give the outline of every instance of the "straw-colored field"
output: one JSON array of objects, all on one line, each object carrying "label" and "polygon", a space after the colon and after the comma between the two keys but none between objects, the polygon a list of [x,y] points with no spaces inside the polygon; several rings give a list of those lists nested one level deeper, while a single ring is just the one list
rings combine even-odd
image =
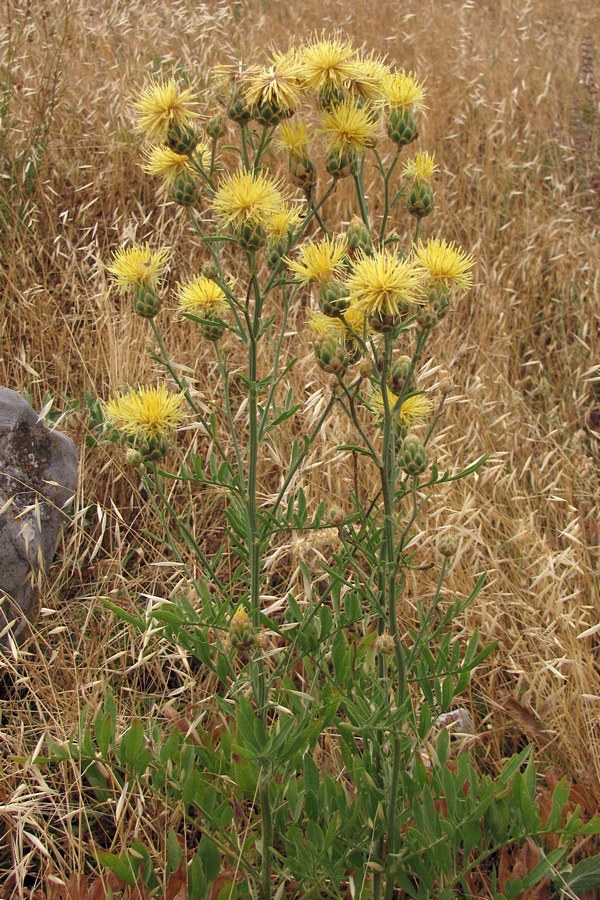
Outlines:
[{"label": "straw-colored field", "polygon": [[[32,644],[0,660],[0,897],[50,896],[51,887],[75,873],[98,874],[87,836],[77,826],[87,814],[74,771],[65,765],[49,772],[35,762],[47,733],[58,742],[71,736],[84,709],[93,716],[110,683],[123,721],[152,705],[163,718],[179,707],[192,720],[213,686],[170,647],[141,640],[99,602],[101,595],[130,610],[182,588],[180,573],[161,554],[162,546],[145,534],[157,526],[138,489],[137,476],[116,448],[86,446],[86,394],[105,398],[117,387],[156,380],[150,329],[110,288],[102,264],[124,240],[139,239],[177,248],[173,280],[192,270],[196,244],[176,206],[158,197],[154,181],[140,170],[139,140],[132,130],[131,95],[150,74],[179,72],[203,91],[212,65],[239,58],[253,62],[263,47],[335,28],[427,79],[427,109],[420,145],[437,154],[436,208],[424,231],[456,241],[477,257],[476,285],[430,342],[427,387],[449,373],[453,382],[431,453],[441,469],[490,454],[476,477],[447,485],[434,495],[421,522],[420,559],[433,558],[436,534],[447,525],[459,530],[461,548],[446,591],[467,595],[477,573],[488,571],[488,582],[463,622],[498,647],[476,675],[466,698],[488,768],[531,741],[540,770],[568,776],[589,815],[600,797],[598,458],[600,442],[599,302],[600,118],[594,72],[600,80],[600,16],[587,0],[418,0],[313,4],[246,2],[7,0],[0,30],[0,292],[0,384],[29,393],[38,410],[51,394],[57,411],[78,399],[81,405],[61,423],[81,448],[81,475],[75,521],[64,536]],[[348,435],[342,416],[328,424],[302,483],[310,499],[334,501],[349,494],[353,472],[334,450]],[[166,310],[160,316],[168,347],[207,397],[215,383],[212,356],[191,326]],[[329,379],[317,368],[300,308],[290,326],[289,351],[301,358],[292,378],[306,421]],[[114,817],[114,851],[169,821],[168,809],[143,809],[132,795]],[[273,594],[303,590],[294,565],[302,552],[313,565],[315,549],[295,544],[274,555]],[[196,531],[209,553],[224,533],[218,498],[203,492],[195,502]],[[403,622],[411,622],[411,601],[433,589],[436,575],[421,570],[409,584]],[[326,208],[331,222],[348,222],[350,193],[342,184]],[[262,476],[268,481],[277,464],[267,460]]]}]

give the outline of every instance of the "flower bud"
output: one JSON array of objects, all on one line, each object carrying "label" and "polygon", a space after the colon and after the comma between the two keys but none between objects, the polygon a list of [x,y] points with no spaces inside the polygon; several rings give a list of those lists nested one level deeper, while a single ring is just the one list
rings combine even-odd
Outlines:
[{"label": "flower bud", "polygon": [[270,241],[267,250],[267,265],[271,268],[275,268],[279,263],[288,250],[289,241],[285,238]]},{"label": "flower bud", "polygon": [[414,181],[406,199],[406,206],[409,213],[419,219],[423,218],[432,212],[434,204],[434,194],[431,185],[426,182],[422,182]]},{"label": "flower bud", "polygon": [[319,91],[318,102],[321,109],[326,112],[330,112],[348,98],[348,94],[344,89],[339,87],[334,84],[328,84]]},{"label": "flower bud", "polygon": [[404,439],[400,447],[398,454],[398,461],[400,466],[407,475],[412,476],[422,474],[426,469],[428,464],[427,453],[425,448],[419,438],[409,433]]},{"label": "flower bud", "polygon": [[194,203],[198,196],[198,186],[196,181],[190,173],[184,171],[177,175],[171,186],[171,193],[174,201],[183,206],[190,206]]},{"label": "flower bud", "polygon": [[370,246],[370,234],[360,217],[354,216],[349,224],[347,232],[348,246],[351,251],[361,250],[366,251]]},{"label": "flower bud", "polygon": [[161,302],[157,294],[155,289],[147,285],[138,285],[134,288],[133,295],[133,303],[135,312],[143,318],[154,318],[160,310],[161,306]]},{"label": "flower bud", "polygon": [[133,448],[129,448],[126,452],[125,456],[125,460],[127,464],[132,466],[137,467],[141,466],[144,461],[144,457],[140,450]]},{"label": "flower bud", "polygon": [[246,124],[252,117],[252,110],[243,98],[238,96],[231,99],[227,109],[227,114],[230,119],[240,125]]},{"label": "flower bud", "polygon": [[343,375],[347,369],[349,364],[348,354],[344,346],[334,339],[328,338],[319,338],[315,341],[314,350],[319,367],[330,374]]},{"label": "flower bud", "polygon": [[226,130],[224,124],[222,116],[218,115],[211,118],[205,127],[206,134],[215,141],[224,135]]},{"label": "flower bud", "polygon": [[401,315],[388,315],[380,311],[370,316],[369,321],[370,328],[377,333],[384,334],[393,332],[399,325],[401,321]]},{"label": "flower bud", "polygon": [[406,388],[413,391],[415,384],[414,372],[411,372],[412,366],[412,361],[410,357],[406,356],[401,356],[394,363],[388,377],[387,383],[390,390],[396,395],[400,395],[402,391]]},{"label": "flower bud", "polygon": [[266,101],[260,104],[253,109],[253,118],[257,123],[267,127],[274,127],[287,117],[285,113],[274,103]]},{"label": "flower bud", "polygon": [[374,646],[376,653],[383,655],[389,655],[393,654],[395,645],[393,636],[389,632],[385,631],[376,638]]},{"label": "flower bud", "polygon": [[213,281],[218,279],[219,275],[219,269],[215,262],[210,260],[203,264],[201,272],[203,276]]},{"label": "flower bud", "polygon": [[344,512],[342,508],[338,506],[333,506],[328,512],[327,516],[327,520],[330,524],[335,525],[340,525],[344,522],[346,517]]},{"label": "flower bud", "polygon": [[242,224],[239,228],[237,236],[240,247],[245,250],[250,251],[256,251],[263,247],[267,240],[267,233],[264,227],[256,222],[249,221]]},{"label": "flower bud", "polygon": [[167,137],[167,146],[176,153],[183,155],[189,155],[196,147],[198,143],[198,136],[194,128],[187,125],[176,123],[172,123],[169,127]]},{"label": "flower bud", "polygon": [[431,309],[436,315],[438,320],[442,319],[447,315],[449,308],[449,295],[447,289],[443,286],[436,286],[428,293],[428,298]]},{"label": "flower bud", "polygon": [[314,163],[306,156],[301,157],[291,156],[289,163],[289,169],[292,182],[295,186],[307,192],[311,190],[315,183],[316,179],[316,171]]},{"label": "flower bud", "polygon": [[321,285],[319,293],[319,305],[322,312],[326,315],[333,318],[338,317],[344,313],[349,307],[349,301],[346,287],[342,283],[335,281],[331,281]]},{"label": "flower bud", "polygon": [[217,342],[222,336],[226,326],[218,320],[209,320],[198,324],[203,337],[207,340]]},{"label": "flower bud", "polygon": [[335,179],[347,177],[356,173],[357,155],[353,150],[341,151],[333,149],[328,152],[325,161],[325,167],[328,173]]},{"label": "flower bud", "polygon": [[388,136],[398,147],[402,147],[414,141],[418,136],[417,126],[414,117],[409,111],[400,109],[391,109],[388,117],[387,130]]},{"label": "flower bud", "polygon": [[247,612],[243,607],[239,607],[233,615],[230,621],[228,640],[230,645],[234,648],[240,650],[246,650],[251,648],[255,643],[255,632],[250,618]]},{"label": "flower bud", "polygon": [[437,324],[438,320],[437,314],[429,304],[421,310],[417,317],[417,322],[421,328],[426,329],[432,328]]},{"label": "flower bud", "polygon": [[458,541],[452,534],[446,533],[439,538],[437,546],[439,553],[445,558],[449,558],[454,557],[458,549]]}]

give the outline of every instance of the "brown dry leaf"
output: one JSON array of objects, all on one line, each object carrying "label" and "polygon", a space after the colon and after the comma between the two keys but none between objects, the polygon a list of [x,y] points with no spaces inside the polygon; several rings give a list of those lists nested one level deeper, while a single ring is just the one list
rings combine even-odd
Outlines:
[{"label": "brown dry leaf", "polygon": [[209,900],[217,900],[218,897],[221,890],[228,884],[233,885],[236,881],[236,870],[232,868],[227,868],[220,873],[213,883],[209,897]]},{"label": "brown dry leaf", "polygon": [[185,860],[182,860],[177,870],[170,875],[166,888],[165,900],[187,900],[188,896],[187,887],[187,881]]}]

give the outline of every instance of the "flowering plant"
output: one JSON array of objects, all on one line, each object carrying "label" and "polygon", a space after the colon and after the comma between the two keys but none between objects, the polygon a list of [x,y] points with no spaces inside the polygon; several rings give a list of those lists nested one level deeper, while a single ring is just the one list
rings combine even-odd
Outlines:
[{"label": "flowering plant", "polygon": [[[485,459],[440,473],[429,447],[450,387],[426,391],[419,382],[427,340],[473,283],[474,258],[450,240],[423,235],[424,223],[434,208],[435,157],[424,150],[397,164],[416,139],[426,90],[416,76],[356,50],[340,37],[316,36],[304,45],[273,52],[263,66],[217,68],[213,95],[223,111],[218,114],[172,80],[150,82],[135,102],[146,172],[161,179],[166,195],[182,208],[197,242],[198,265],[177,284],[174,295],[180,315],[198,329],[218,377],[207,394],[175,364],[160,327],[168,267],[177,263],[176,252],[140,243],[117,250],[107,268],[118,290],[130,295],[137,314],[147,319],[169,383],[120,391],[104,405],[106,423],[120,434],[189,587],[162,600],[145,618],[125,616],[138,627],[175,643],[209,671],[217,686],[213,703],[190,728],[200,741],[164,736],[155,723],[147,746],[142,728],[132,726],[119,744],[117,763],[139,783],[182,800],[186,827],[201,831],[197,852],[184,866],[193,897],[228,886],[230,896],[325,896],[450,898],[496,884],[492,857],[499,844],[534,836],[546,863],[531,881],[532,885],[566,857],[566,843],[544,851],[542,823],[534,808],[535,773],[524,752],[509,762],[497,778],[479,777],[468,749],[472,719],[459,703],[473,670],[489,653],[475,632],[462,646],[452,626],[485,584],[481,575],[466,598],[449,600],[442,590],[459,546],[451,533],[440,534],[437,561],[419,560],[420,506],[437,485],[469,476]],[[338,436],[335,457],[347,466],[352,487],[346,496],[316,503],[311,485],[330,422]],[[306,408],[288,385],[293,367],[307,364],[291,354],[307,328],[323,381]],[[223,540],[215,551],[194,529],[194,508],[203,490],[212,490],[223,500]],[[437,587],[410,612],[406,600],[407,578],[438,564]],[[180,425],[196,434],[176,472],[167,464]],[[95,728],[106,758],[115,732],[110,700]],[[333,195],[354,206],[346,225],[334,218]],[[151,854],[136,848],[148,872],[154,872]],[[181,487],[182,506],[173,500],[173,484]],[[141,862],[126,861],[139,881]]]}]

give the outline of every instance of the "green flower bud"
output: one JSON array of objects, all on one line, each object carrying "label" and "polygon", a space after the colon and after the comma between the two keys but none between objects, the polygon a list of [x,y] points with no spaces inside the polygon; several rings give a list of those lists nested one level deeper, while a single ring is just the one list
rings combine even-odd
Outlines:
[{"label": "green flower bud", "polygon": [[387,132],[389,137],[398,147],[402,147],[414,141],[418,136],[417,126],[414,117],[409,111],[398,109],[392,109],[389,114],[387,126]]},{"label": "green flower bud", "polygon": [[211,118],[205,127],[206,134],[212,139],[216,140],[223,136],[226,131],[222,116],[218,115]]},{"label": "green flower bud", "polygon": [[253,118],[257,123],[267,127],[274,127],[281,121],[286,118],[286,114],[276,104],[268,102],[264,102],[253,109]]},{"label": "green flower bud", "polygon": [[[395,361],[389,374],[387,383],[389,388],[395,395],[399,395],[405,387],[409,390],[414,390],[415,382],[414,371],[411,375],[412,359],[407,356],[401,356]],[[406,383],[410,373],[410,381]]]},{"label": "green flower bud", "polygon": [[226,326],[218,320],[210,320],[206,322],[199,323],[200,332],[205,339],[216,342],[222,337]]},{"label": "green flower bud", "polygon": [[196,181],[190,173],[184,171],[178,174],[171,186],[171,193],[175,201],[182,206],[191,206],[196,200],[198,196],[198,186]]},{"label": "green flower bud", "polygon": [[244,223],[239,227],[238,234],[238,240],[240,247],[245,250],[250,251],[256,251],[263,247],[267,240],[267,233],[264,227],[258,223],[249,221]]},{"label": "green flower bud", "polygon": [[343,89],[333,84],[329,84],[322,88],[319,93],[318,102],[321,109],[326,112],[331,112],[333,108],[334,108],[348,98],[348,93]]},{"label": "green flower bud", "polygon": [[318,338],[314,346],[315,356],[320,367],[324,371],[332,374],[343,375],[347,369],[349,364],[348,354],[345,347],[340,343],[334,339],[324,338]]},{"label": "green flower bud", "polygon": [[370,328],[378,333],[384,334],[393,332],[399,325],[401,321],[401,315],[390,316],[382,312],[376,312],[369,319],[369,324]]},{"label": "green flower bud", "polygon": [[321,285],[319,293],[319,305],[322,312],[329,317],[338,317],[344,313],[349,307],[349,301],[346,287],[342,283],[335,281],[331,281]]},{"label": "green flower bud", "polygon": [[227,111],[228,117],[238,124],[241,125],[246,124],[252,117],[253,111],[242,97],[233,97],[230,101]]},{"label": "green flower bud", "polygon": [[419,219],[423,218],[432,212],[434,204],[434,193],[430,184],[426,182],[421,182],[415,181],[412,186],[406,199],[406,206],[409,213]]},{"label": "green flower bud", "polygon": [[154,288],[146,285],[139,285],[134,288],[133,295],[133,304],[136,313],[144,318],[153,318],[157,315],[161,308],[161,302]]},{"label": "green flower bud", "polygon": [[419,438],[409,433],[404,439],[399,449],[398,456],[398,461],[400,466],[407,475],[412,476],[422,474],[426,469],[428,465],[427,453],[425,448]]},{"label": "green flower bud", "polygon": [[365,251],[370,247],[371,241],[369,232],[361,219],[356,216],[354,216],[348,228],[347,232],[348,246],[351,251],[361,250]]},{"label": "green flower bud", "polygon": [[194,128],[177,123],[172,123],[169,127],[167,137],[167,144],[170,149],[179,154],[188,155],[195,149],[198,143],[198,136]]},{"label": "green flower bud", "polygon": [[243,607],[239,607],[230,620],[229,633],[228,639],[230,646],[238,650],[247,650],[254,646],[255,642],[255,632],[249,616],[247,612]]},{"label": "green flower bud", "polygon": [[203,264],[201,272],[203,276],[213,281],[218,279],[219,275],[219,269],[215,262],[209,260]]},{"label": "green flower bud", "polygon": [[357,156],[355,152],[350,150],[344,152],[337,150],[330,150],[327,155],[325,161],[325,167],[328,173],[334,178],[344,178],[356,173]]}]

